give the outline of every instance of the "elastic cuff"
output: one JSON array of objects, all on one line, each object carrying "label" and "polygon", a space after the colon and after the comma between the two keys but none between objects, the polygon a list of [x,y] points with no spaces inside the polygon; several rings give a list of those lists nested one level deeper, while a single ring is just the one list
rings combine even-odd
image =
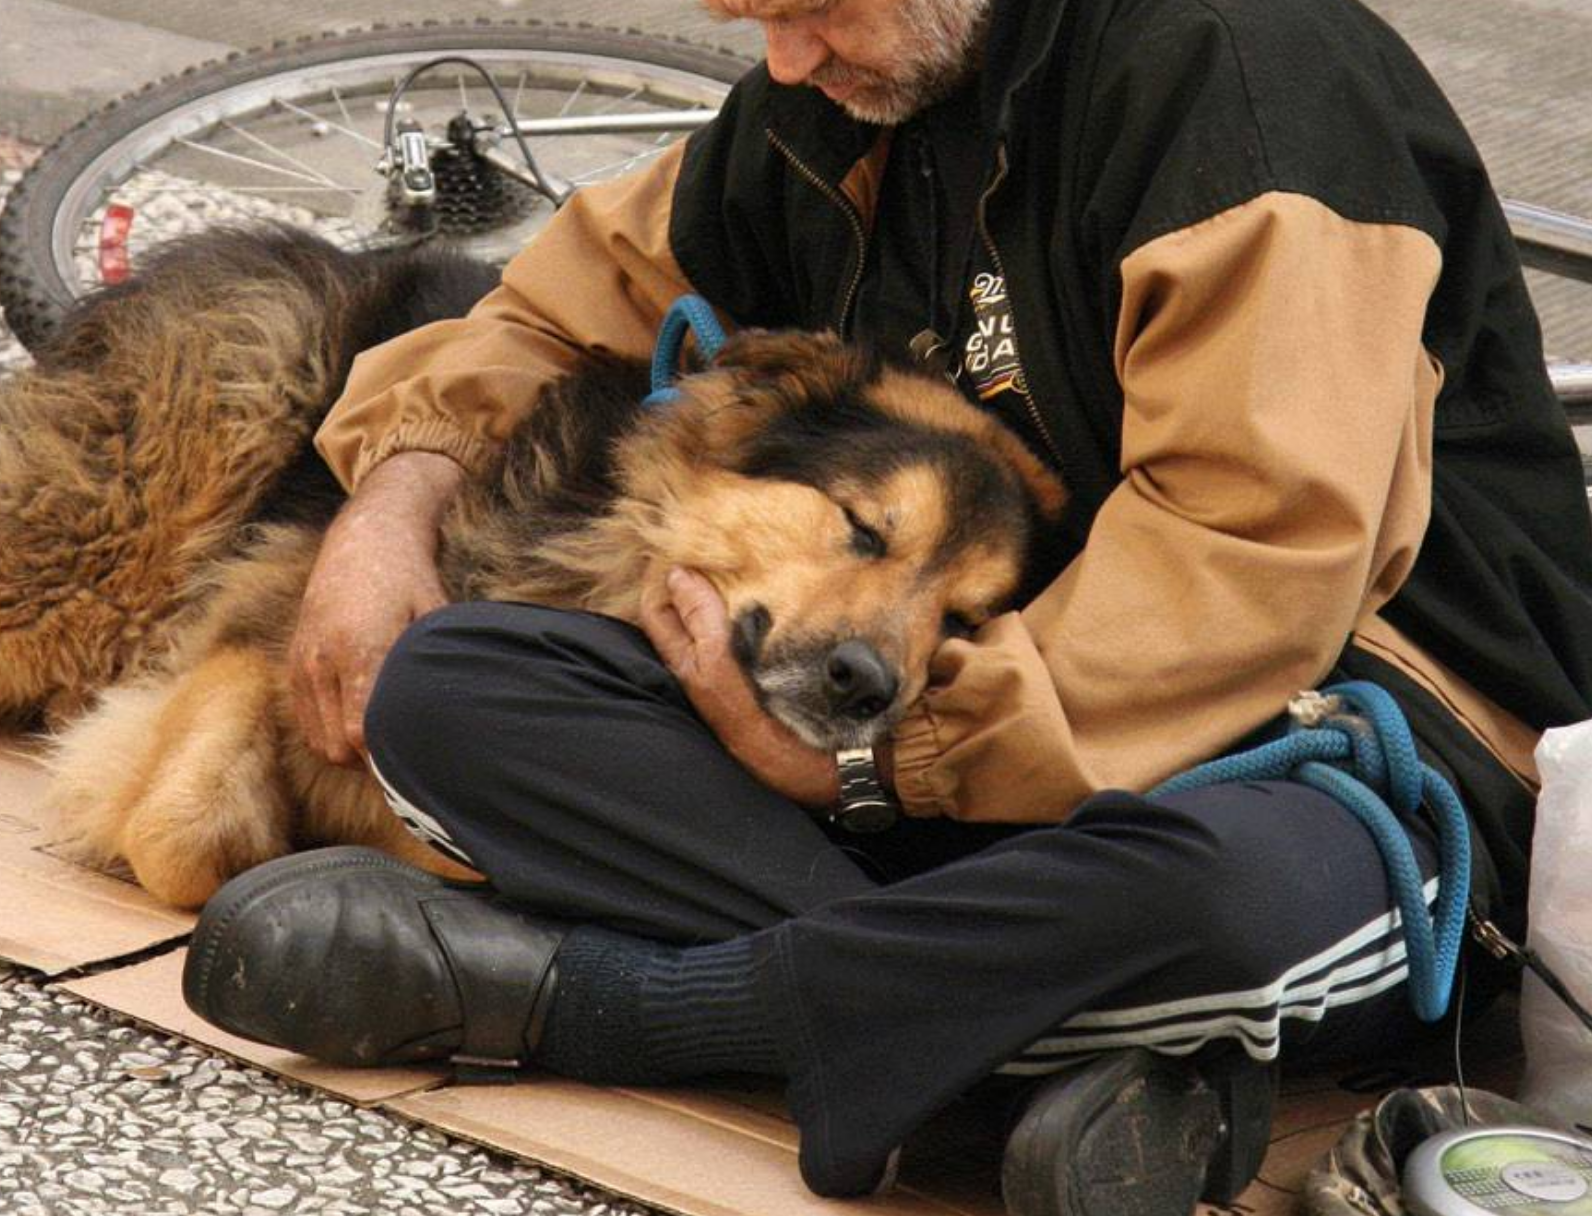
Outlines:
[{"label": "elastic cuff", "polygon": [[921,699],[896,726],[891,736],[892,754],[892,775],[896,797],[907,815],[922,818],[946,817],[953,813],[953,801],[934,785],[934,768],[943,758],[934,719]]},{"label": "elastic cuff", "polygon": [[478,473],[495,452],[494,446],[460,429],[453,423],[440,420],[405,423],[382,436],[378,441],[363,445],[352,473],[352,488],[356,489],[365,476],[380,463],[393,456],[405,451],[427,451],[450,458],[472,474]]}]

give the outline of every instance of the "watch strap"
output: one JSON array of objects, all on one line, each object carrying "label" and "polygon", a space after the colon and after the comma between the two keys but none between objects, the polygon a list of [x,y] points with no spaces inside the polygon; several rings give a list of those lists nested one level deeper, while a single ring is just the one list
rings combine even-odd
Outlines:
[{"label": "watch strap", "polygon": [[840,782],[840,796],[829,816],[830,820],[849,832],[865,834],[883,831],[894,825],[899,815],[899,804],[887,793],[879,776],[876,760],[871,746],[838,750],[835,755]]}]

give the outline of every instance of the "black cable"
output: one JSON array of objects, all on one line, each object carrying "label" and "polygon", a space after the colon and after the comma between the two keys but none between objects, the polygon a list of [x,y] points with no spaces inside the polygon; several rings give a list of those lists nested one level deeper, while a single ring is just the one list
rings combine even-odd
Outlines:
[{"label": "black cable", "polygon": [[1455,1018],[1454,1045],[1454,1066],[1461,1107],[1462,1126],[1468,1128],[1471,1124],[1471,1113],[1464,1078],[1462,1056],[1462,1033],[1465,1008],[1467,969],[1465,954],[1462,950],[1458,964],[1458,978],[1459,982]]},{"label": "black cable", "polygon": [[513,120],[510,106],[500,87],[487,69],[478,62],[464,55],[450,55],[429,60],[416,66],[407,73],[391,94],[384,125],[384,147],[389,158],[396,154],[393,140],[395,121],[401,99],[416,78],[422,73],[435,67],[451,63],[467,66],[480,75],[498,103],[504,118],[520,149],[537,191],[557,207],[565,200],[551,185],[537,163],[523,134]]}]

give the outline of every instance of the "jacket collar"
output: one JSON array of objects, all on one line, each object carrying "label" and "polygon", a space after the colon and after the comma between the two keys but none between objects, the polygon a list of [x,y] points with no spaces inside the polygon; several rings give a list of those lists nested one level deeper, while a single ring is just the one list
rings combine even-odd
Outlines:
[{"label": "jacket collar", "polygon": [[1050,57],[1059,34],[1062,18],[1072,0],[994,0],[980,83],[980,103],[984,124],[997,134],[1004,135],[1010,128],[1013,115],[1013,98]]},{"label": "jacket collar", "polygon": [[[832,184],[838,184],[877,142],[881,128],[853,119],[814,87],[781,85],[768,80],[767,129],[810,169]],[[760,64],[756,71],[766,74],[766,67]]]}]

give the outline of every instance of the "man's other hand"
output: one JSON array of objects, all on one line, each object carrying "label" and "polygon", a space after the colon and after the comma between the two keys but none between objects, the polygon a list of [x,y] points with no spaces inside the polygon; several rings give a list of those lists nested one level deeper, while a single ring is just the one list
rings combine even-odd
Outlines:
[{"label": "man's other hand", "polygon": [[839,783],[834,756],[809,746],[760,707],[730,645],[730,624],[725,604],[711,583],[698,572],[675,568],[669,574],[663,587],[643,596],[640,624],[667,667],[681,684],[693,706],[731,754],[764,784],[796,802],[811,806],[831,805],[839,796]]},{"label": "man's other hand", "polygon": [[445,456],[415,451],[392,456],[370,472],[329,529],[312,570],[289,651],[290,683],[296,716],[311,748],[334,764],[361,764],[365,745],[363,715],[378,669],[396,639],[412,621],[447,602],[436,559],[440,521],[464,474],[460,465]]}]

